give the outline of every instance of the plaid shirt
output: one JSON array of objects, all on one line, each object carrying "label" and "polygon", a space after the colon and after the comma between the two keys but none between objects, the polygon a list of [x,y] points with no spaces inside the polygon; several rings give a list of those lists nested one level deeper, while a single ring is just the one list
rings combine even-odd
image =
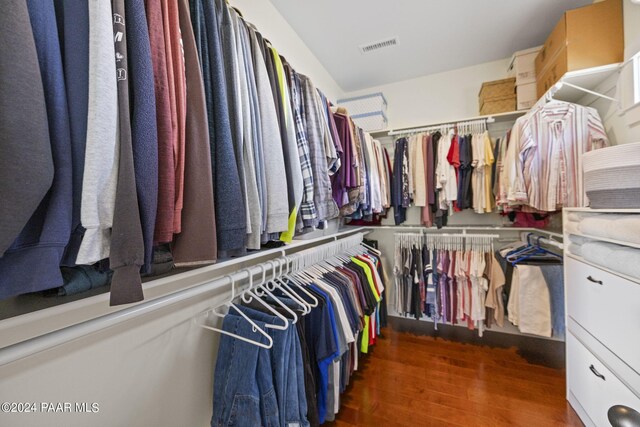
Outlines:
[{"label": "plaid shirt", "polygon": [[314,180],[309,150],[309,144],[307,138],[306,131],[301,112],[300,81],[298,74],[289,68],[288,71],[290,82],[292,108],[294,112],[295,126],[297,144],[303,180],[303,196],[300,208],[300,216],[305,226],[313,226],[318,216],[314,201]]}]

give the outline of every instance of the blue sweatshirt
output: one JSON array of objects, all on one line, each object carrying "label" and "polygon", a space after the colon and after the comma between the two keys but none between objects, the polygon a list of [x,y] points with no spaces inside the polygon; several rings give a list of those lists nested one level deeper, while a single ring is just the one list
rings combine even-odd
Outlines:
[{"label": "blue sweatshirt", "polygon": [[155,94],[153,69],[149,36],[144,4],[144,0],[125,0],[127,25],[128,69],[130,96],[131,130],[136,185],[139,209],[144,241],[144,265],[142,269],[143,273],[149,273],[153,254],[153,241],[158,199],[158,143]]},{"label": "blue sweatshirt", "polygon": [[80,219],[80,212],[87,129],[89,50],[89,20],[88,3],[84,0],[55,0],[55,9],[57,16],[58,29],[60,33],[60,46],[62,57],[68,107],[72,159],[73,197],[72,232],[62,262],[66,266],[74,266],[84,232]]},{"label": "blue sweatshirt", "polygon": [[246,213],[241,190],[240,176],[236,161],[232,136],[226,85],[226,81],[219,23],[216,16],[214,1],[190,0],[192,22],[201,63],[205,89],[207,110],[209,123],[210,149],[214,189],[217,243],[219,252],[234,251],[243,249],[246,236]]}]

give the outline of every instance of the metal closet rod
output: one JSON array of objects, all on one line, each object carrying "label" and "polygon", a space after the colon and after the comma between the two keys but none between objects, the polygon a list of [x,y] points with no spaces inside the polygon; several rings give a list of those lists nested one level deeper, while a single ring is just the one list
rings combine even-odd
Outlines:
[{"label": "metal closet rod", "polygon": [[439,234],[432,233],[428,233],[422,232],[424,233],[396,233],[396,236],[415,236],[413,235],[425,236],[428,234],[433,234],[437,237],[454,237],[477,238],[487,238],[496,239],[500,238],[500,234],[477,234],[455,233],[437,233]]},{"label": "metal closet rod", "polygon": [[[273,259],[243,269],[232,274],[217,278],[194,287],[182,290],[111,313],[35,337],[0,349],[0,366],[6,365],[13,362],[58,346],[138,317],[214,291],[221,293],[231,290],[232,281],[238,282],[265,272],[269,273],[274,269],[279,269]],[[359,236],[360,241],[371,230],[358,228],[351,233],[347,231],[338,235],[326,236],[327,241],[311,248],[298,247],[298,251],[287,254],[287,248],[282,248],[281,254],[288,257],[297,255],[308,250],[321,248],[327,250],[329,257],[340,252],[341,241]],[[335,248],[335,253],[331,254],[330,248]],[[286,261],[291,262],[291,257]],[[289,249],[296,249],[295,246]]]},{"label": "metal closet rod", "polygon": [[465,120],[452,122],[446,122],[438,124],[431,125],[423,127],[402,129],[394,130],[390,130],[388,133],[389,136],[403,135],[407,134],[424,132],[433,130],[446,129],[457,127],[471,126],[478,125],[484,125],[495,122],[495,119],[491,116],[469,120]]},{"label": "metal closet rod", "polygon": [[369,229],[371,233],[379,229],[390,230],[396,230],[400,231],[411,230],[422,230],[427,233],[445,233],[449,230],[480,230],[503,231],[519,232],[526,231],[544,234],[551,237],[564,238],[561,233],[536,228],[518,227],[485,226],[449,226],[439,229],[430,227],[418,226],[374,226]]}]

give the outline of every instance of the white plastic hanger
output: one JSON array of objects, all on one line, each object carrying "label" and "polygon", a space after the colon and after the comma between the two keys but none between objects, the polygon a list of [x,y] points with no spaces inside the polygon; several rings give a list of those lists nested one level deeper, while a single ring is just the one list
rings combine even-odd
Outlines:
[{"label": "white plastic hanger", "polygon": [[[228,275],[224,277],[230,277],[232,292],[231,299],[224,305],[228,307],[229,310],[233,308],[235,312],[252,325],[252,330],[259,333],[265,337],[268,343],[258,342],[222,329],[205,325],[201,325],[202,328],[214,331],[257,346],[268,349],[272,348],[273,344],[273,339],[262,329],[232,302],[235,297],[235,281],[232,275]],[[210,311],[218,317],[224,317],[225,315],[217,312],[215,308]]]},{"label": "white plastic hanger", "polygon": [[279,265],[279,273],[277,277],[275,273],[275,268],[273,269],[274,273],[272,279],[272,283],[274,283],[278,289],[300,306],[303,312],[303,315],[309,314],[311,311],[311,306],[292,290],[281,278],[283,274],[282,273],[283,264],[278,259]]},{"label": "white plastic hanger", "polygon": [[276,310],[264,301],[257,295],[252,291],[253,285],[253,278],[249,268],[243,270],[248,272],[250,284],[249,288],[244,292],[242,296],[242,300],[246,303],[250,302],[254,299],[265,308],[266,308],[269,313],[283,321],[283,325],[271,324],[266,324],[265,326],[271,329],[286,330],[289,325],[287,318],[282,315]]},{"label": "white plastic hanger", "polygon": [[262,282],[257,285],[256,295],[258,289],[262,289],[262,297],[265,293],[268,296],[278,305],[284,310],[293,318],[292,323],[297,323],[298,317],[296,313],[292,310],[270,291],[266,288],[266,270],[263,263],[260,266],[262,270],[263,275]]},{"label": "white plastic hanger", "polygon": [[370,246],[363,242],[360,243],[360,244],[375,254],[375,255],[380,256],[381,254],[382,253],[378,250]]},{"label": "white plastic hanger", "polygon": [[294,274],[289,274],[289,271],[286,276],[283,276],[288,279],[289,283],[293,284],[294,285],[299,289],[313,301],[313,303],[310,303],[311,307],[318,307],[319,302],[317,298],[312,294],[306,290],[304,284],[301,283],[297,277],[293,277],[296,275]]}]

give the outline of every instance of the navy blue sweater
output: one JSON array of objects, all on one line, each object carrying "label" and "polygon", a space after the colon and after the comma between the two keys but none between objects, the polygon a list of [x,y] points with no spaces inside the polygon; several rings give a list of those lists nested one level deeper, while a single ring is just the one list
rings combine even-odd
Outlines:
[{"label": "navy blue sweater", "polygon": [[63,282],[59,266],[71,232],[72,212],[72,161],[68,111],[61,55],[54,7],[52,2],[37,0],[28,0],[27,2],[42,78],[47,111],[52,154],[54,163],[54,176],[52,186],[18,237],[0,260],[0,299],[13,295],[30,292],[61,286]]},{"label": "navy blue sweater", "polygon": [[73,179],[73,201],[72,232],[61,264],[68,266],[74,266],[84,232],[80,219],[80,212],[86,141],[87,126],[88,82],[89,28],[88,3],[84,0],[55,0],[55,6],[58,28],[60,35],[60,46],[62,55],[64,76],[67,97],[71,143]]},{"label": "navy blue sweater", "polygon": [[147,21],[145,11],[144,0],[126,0],[125,5],[127,24],[128,75],[130,94],[131,130],[136,186],[144,244],[144,265],[142,270],[145,274],[149,272],[153,254],[153,241],[158,199],[158,144],[155,95],[153,69]]},{"label": "navy blue sweater", "polygon": [[240,179],[235,157],[228,106],[220,32],[213,1],[190,0],[191,17],[203,73],[209,126],[215,206],[217,243],[219,252],[238,250],[244,247],[246,235],[246,213],[240,185]]}]

